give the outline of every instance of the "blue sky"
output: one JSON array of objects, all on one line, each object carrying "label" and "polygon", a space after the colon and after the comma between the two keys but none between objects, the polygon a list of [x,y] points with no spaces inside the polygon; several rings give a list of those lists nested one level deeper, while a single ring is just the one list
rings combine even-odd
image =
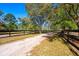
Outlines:
[{"label": "blue sky", "polygon": [[23,3],[0,3],[0,10],[2,10],[5,14],[9,13],[13,13],[11,14],[15,15],[16,18],[21,17],[28,17],[28,13],[25,8],[25,4]]},{"label": "blue sky", "polygon": [[[28,13],[26,9],[25,8],[25,4],[23,3],[0,3],[0,10],[2,10],[5,14],[9,13],[13,13],[11,14],[15,15],[16,18],[21,17],[28,17]],[[59,5],[57,4],[56,2],[53,6],[55,7]]]}]

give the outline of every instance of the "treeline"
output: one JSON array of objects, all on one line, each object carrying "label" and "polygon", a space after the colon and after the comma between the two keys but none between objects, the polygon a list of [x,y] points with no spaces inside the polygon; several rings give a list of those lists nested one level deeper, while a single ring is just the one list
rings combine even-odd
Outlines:
[{"label": "treeline", "polygon": [[29,16],[28,18],[24,18],[20,17],[22,18],[17,18],[12,14],[10,13],[6,14],[2,11],[0,9],[0,30],[6,30],[10,31],[15,30],[39,30],[40,34],[41,32],[41,30],[54,30],[52,31],[57,30],[78,30],[79,28],[79,15],[78,17],[79,13],[79,4],[71,3],[67,3],[69,4],[65,3],[60,4],[58,3],[27,3],[25,6],[26,11],[28,12]]},{"label": "treeline", "polygon": [[41,32],[43,31],[41,31],[44,26],[43,27],[43,23],[46,21],[44,20],[43,20],[39,17],[41,16],[37,16],[40,18],[37,20],[32,20],[29,16],[28,18],[24,17],[26,18],[20,17],[22,18],[16,18],[15,15],[14,15],[10,13],[6,14],[1,10],[0,11],[0,35],[2,31],[3,32],[9,32],[9,36],[11,36],[11,32],[23,32],[25,34],[26,31],[33,32],[34,31],[35,32],[39,32],[37,31]]},{"label": "treeline", "polygon": [[0,11],[0,33],[3,32],[9,32],[9,36],[11,36],[11,32],[15,32],[19,31],[17,32],[23,31],[25,34],[25,30],[29,30],[33,28],[33,27],[32,23],[29,18],[16,18],[15,15],[14,15],[10,13],[6,14],[1,10]]}]

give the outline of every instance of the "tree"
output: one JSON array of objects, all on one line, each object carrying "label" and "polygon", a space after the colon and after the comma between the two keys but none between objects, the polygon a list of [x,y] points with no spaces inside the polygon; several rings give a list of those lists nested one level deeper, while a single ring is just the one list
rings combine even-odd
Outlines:
[{"label": "tree", "polygon": [[[31,3],[33,4],[26,4],[26,7],[30,16],[31,19],[36,26],[38,29],[39,30],[41,30],[38,32],[41,32],[43,24],[46,22],[47,22],[48,18],[49,20],[51,15],[50,12],[51,14],[50,10],[51,12],[51,6],[52,8],[51,4],[38,4],[40,3],[35,4]],[[38,26],[39,27],[37,27],[37,26]]]},{"label": "tree", "polygon": [[[79,13],[78,14],[79,10],[78,12],[79,7],[78,4],[59,4],[55,3],[51,4],[45,3],[47,4],[42,4],[36,3],[38,4],[26,4],[26,7],[29,13],[30,17],[31,19],[32,17],[32,21],[37,21],[35,22],[40,23],[38,21],[38,17],[40,22],[40,20],[45,20],[45,22],[48,21],[50,26],[50,29],[58,30],[60,29],[64,30],[63,29],[65,30],[66,28],[69,29],[78,29],[77,26],[79,23],[78,19],[79,19],[78,15]],[[70,26],[73,24],[74,24],[74,26]],[[43,18],[39,18],[39,16],[41,17]],[[39,25],[38,27],[40,28]],[[43,23],[44,25],[44,22]]]},{"label": "tree", "polygon": [[4,29],[4,24],[2,19],[2,15],[5,13],[1,10],[0,11],[0,30]]},{"label": "tree", "polygon": [[11,31],[16,29],[17,28],[16,23],[17,20],[16,19],[14,15],[9,13],[5,15],[4,18],[6,28],[9,32],[9,36],[11,36]]},{"label": "tree", "polygon": [[42,27],[45,21],[41,16],[33,16],[31,20],[32,20],[32,24],[36,25],[37,29],[35,30],[39,30],[40,34],[41,33]]},{"label": "tree", "polygon": [[0,15],[1,17],[4,13],[1,9],[0,11]]},{"label": "tree", "polygon": [[21,30],[24,30],[24,35],[25,33],[25,31],[28,30],[36,30],[37,28],[36,24],[33,23],[33,19],[32,21],[31,18],[19,18],[20,24],[19,25],[21,28]]},{"label": "tree", "polygon": [[[59,29],[64,29],[65,31],[66,27],[68,29],[78,29],[78,28],[74,20],[70,17],[72,15],[69,15],[65,9],[65,8],[69,9],[68,6],[66,8],[65,4],[58,4],[58,7],[57,8],[53,8],[56,18],[54,17],[52,18],[56,19],[54,23],[53,21],[54,26],[58,26],[61,28]],[[71,14],[73,14],[72,12]],[[74,23],[74,27],[73,25]],[[72,8],[71,9],[72,11]],[[73,17],[74,17],[74,16],[73,15]],[[72,26],[71,27],[71,25],[72,25]],[[57,27],[57,28],[58,28],[59,27]]]},{"label": "tree", "polygon": [[62,4],[63,6],[62,7],[68,16],[68,18],[72,20],[74,22],[75,22],[79,29],[79,4],[71,3],[68,4]]}]

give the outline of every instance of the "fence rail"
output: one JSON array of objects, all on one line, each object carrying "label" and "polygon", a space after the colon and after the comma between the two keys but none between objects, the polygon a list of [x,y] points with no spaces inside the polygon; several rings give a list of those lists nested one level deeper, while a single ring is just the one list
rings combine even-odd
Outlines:
[{"label": "fence rail", "polygon": [[[65,40],[67,44],[70,45],[70,46],[73,52],[74,50],[75,54],[79,56],[79,30],[65,30],[60,32],[60,36],[64,38],[65,39],[64,42]],[[76,36],[75,33],[78,33]]]}]

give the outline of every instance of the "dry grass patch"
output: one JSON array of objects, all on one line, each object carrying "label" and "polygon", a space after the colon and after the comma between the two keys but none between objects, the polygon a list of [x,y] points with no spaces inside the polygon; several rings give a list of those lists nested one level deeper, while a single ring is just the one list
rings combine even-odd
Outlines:
[{"label": "dry grass patch", "polygon": [[26,35],[16,36],[3,38],[0,38],[0,44],[2,44],[15,41],[22,40],[26,38],[31,37],[36,35],[38,34],[28,34]]},{"label": "dry grass patch", "polygon": [[73,54],[69,49],[63,42],[63,41],[60,40],[60,38],[54,38],[56,39],[51,42],[47,41],[49,40],[44,40],[41,44],[34,48],[31,52],[33,56],[73,56]]}]

